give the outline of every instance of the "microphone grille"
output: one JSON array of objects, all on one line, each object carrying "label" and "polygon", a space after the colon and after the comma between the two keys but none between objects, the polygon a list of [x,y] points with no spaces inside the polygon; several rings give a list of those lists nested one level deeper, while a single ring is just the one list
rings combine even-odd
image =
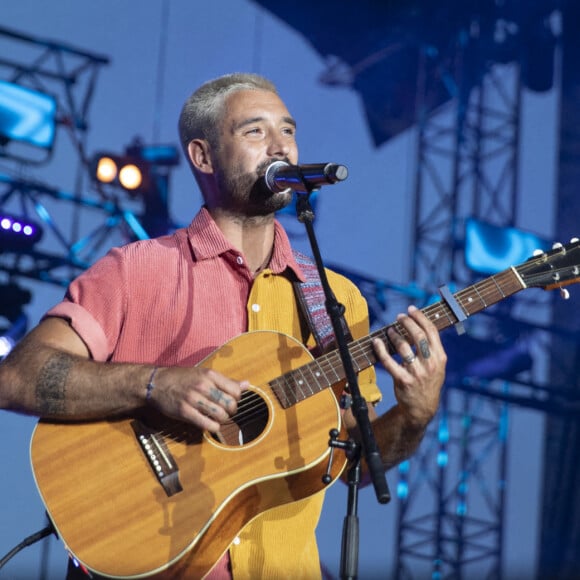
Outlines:
[{"label": "microphone grille", "polygon": [[273,192],[279,192],[280,188],[276,182],[275,178],[276,176],[276,171],[284,167],[289,167],[290,165],[283,161],[275,161],[268,166],[264,175],[264,179],[267,187]]}]

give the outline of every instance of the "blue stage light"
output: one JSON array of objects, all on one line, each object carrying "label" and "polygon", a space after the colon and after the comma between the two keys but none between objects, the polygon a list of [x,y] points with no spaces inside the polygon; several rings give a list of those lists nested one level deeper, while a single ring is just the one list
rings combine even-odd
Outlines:
[{"label": "blue stage light", "polygon": [[5,146],[13,141],[24,142],[33,146],[45,149],[52,149],[55,135],[57,106],[56,101],[52,96],[6,81],[0,80],[0,145]]},{"label": "blue stage light", "polygon": [[0,250],[28,249],[32,247],[41,239],[43,232],[41,226],[27,218],[23,218],[7,214],[2,212],[0,215]]},{"label": "blue stage light", "polygon": [[536,249],[546,250],[550,248],[548,241],[541,238],[535,234],[514,228],[496,226],[482,221],[471,218],[466,221],[465,238],[465,258],[467,266],[476,272],[483,274],[494,274],[521,263],[531,257]]}]

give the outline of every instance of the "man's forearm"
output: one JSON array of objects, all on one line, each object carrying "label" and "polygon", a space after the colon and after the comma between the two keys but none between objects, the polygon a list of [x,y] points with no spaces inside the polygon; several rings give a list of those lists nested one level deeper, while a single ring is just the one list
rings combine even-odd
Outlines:
[{"label": "man's forearm", "polygon": [[0,366],[0,407],[19,412],[54,419],[88,419],[114,415],[134,409],[144,402],[145,387],[149,370],[146,366],[100,363],[44,345],[24,344],[18,346]]},{"label": "man's forearm", "polygon": [[372,424],[374,434],[381,453],[381,457],[386,470],[397,465],[408,458],[416,452],[426,431],[426,426],[411,425],[407,418],[403,413],[399,405],[395,405],[389,411],[375,419]]}]

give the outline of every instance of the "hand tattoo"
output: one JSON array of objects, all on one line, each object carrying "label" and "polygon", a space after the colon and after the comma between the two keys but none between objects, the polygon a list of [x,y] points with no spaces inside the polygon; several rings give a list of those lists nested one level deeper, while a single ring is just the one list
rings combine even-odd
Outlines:
[{"label": "hand tattoo", "polygon": [[429,358],[431,354],[430,351],[428,343],[426,339],[421,339],[419,342],[419,349],[422,357],[425,359]]}]

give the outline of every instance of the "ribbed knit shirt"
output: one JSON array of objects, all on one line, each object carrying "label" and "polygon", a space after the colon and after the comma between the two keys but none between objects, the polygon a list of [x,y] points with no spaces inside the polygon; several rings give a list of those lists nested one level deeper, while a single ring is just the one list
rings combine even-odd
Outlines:
[{"label": "ribbed knit shirt", "polygon": [[[268,267],[255,277],[247,267],[245,257],[224,236],[206,209],[202,208],[189,226],[164,237],[132,243],[112,250],[70,284],[64,300],[46,314],[66,318],[85,343],[94,360],[177,366],[195,365],[230,339],[246,331],[273,330],[293,336],[310,348],[315,344],[296,303],[293,282],[304,281],[304,276],[294,257],[288,237],[280,224],[276,221],[273,253]],[[313,497],[269,510],[244,527],[229,550],[230,566],[226,555],[213,569],[210,578],[226,577],[232,574],[235,579],[266,578],[294,578],[314,579],[321,576],[315,533],[321,510],[324,493],[318,493]],[[328,270],[328,279],[337,298],[346,307],[346,318],[354,338],[368,334],[367,306],[358,289],[347,279]],[[367,401],[375,402],[380,399],[373,368],[369,368],[359,374],[360,389]]]}]

